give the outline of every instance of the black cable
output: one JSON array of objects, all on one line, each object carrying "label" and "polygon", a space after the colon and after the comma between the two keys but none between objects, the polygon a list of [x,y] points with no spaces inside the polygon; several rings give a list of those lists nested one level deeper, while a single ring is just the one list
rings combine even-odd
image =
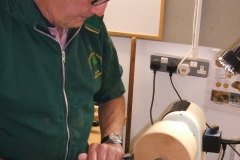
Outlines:
[{"label": "black cable", "polygon": [[221,160],[223,160],[225,153],[226,148],[226,144],[222,144],[223,153],[222,154]]},{"label": "black cable", "polygon": [[153,74],[154,72],[153,83],[153,89],[152,100],[150,110],[150,114],[151,124],[153,125],[152,111],[154,99],[155,93],[155,81],[156,71],[160,69],[161,67],[160,61],[157,59],[155,59],[151,61],[150,65],[150,69],[154,71]]},{"label": "black cable", "polygon": [[177,94],[180,100],[182,101],[182,99],[176,89],[174,85],[173,86],[172,77],[173,73],[176,72],[177,68],[177,66],[176,62],[172,62],[174,61],[170,62],[167,66],[167,70],[169,73],[169,75],[172,86]]},{"label": "black cable", "polygon": [[240,144],[240,141],[238,140],[231,140],[221,139],[220,143],[223,144]]},{"label": "black cable", "polygon": [[206,125],[210,130],[211,128],[208,124],[207,122]]},{"label": "black cable", "polygon": [[240,158],[240,155],[236,150],[231,144],[227,144],[236,152],[234,153],[237,153]]},{"label": "black cable", "polygon": [[238,140],[231,140],[221,139],[220,142],[222,145],[224,150],[224,146],[226,150],[226,145],[229,145],[235,152],[236,153],[237,153],[239,157],[240,155],[231,145],[232,144],[240,144],[240,141]]},{"label": "black cable", "polygon": [[177,94],[180,100],[182,101],[182,99],[174,86],[172,80],[172,76],[170,76],[170,79],[172,86]]},{"label": "black cable", "polygon": [[154,100],[155,92],[155,80],[156,74],[156,70],[154,70],[153,84],[153,88],[152,99],[150,110],[150,114],[151,124],[153,125],[152,111],[153,104]]}]

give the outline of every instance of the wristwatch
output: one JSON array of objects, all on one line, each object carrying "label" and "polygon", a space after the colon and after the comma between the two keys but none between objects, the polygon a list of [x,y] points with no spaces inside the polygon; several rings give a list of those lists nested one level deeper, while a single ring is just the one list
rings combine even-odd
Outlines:
[{"label": "wristwatch", "polygon": [[122,140],[121,136],[117,135],[119,134],[112,133],[102,139],[101,142],[102,143],[111,143],[118,144],[122,144]]}]

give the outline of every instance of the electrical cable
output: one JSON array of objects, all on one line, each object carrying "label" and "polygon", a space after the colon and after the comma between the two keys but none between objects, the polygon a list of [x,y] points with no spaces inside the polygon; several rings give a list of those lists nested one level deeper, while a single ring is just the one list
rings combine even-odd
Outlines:
[{"label": "electrical cable", "polygon": [[240,144],[240,140],[231,140],[221,139],[221,142],[219,143],[224,144]]},{"label": "electrical cable", "polygon": [[170,76],[170,79],[172,86],[177,94],[180,100],[182,101],[182,99],[174,86],[172,80],[172,76]]},{"label": "electrical cable", "polygon": [[206,125],[210,130],[211,128],[208,124],[207,122]]},{"label": "electrical cable", "polygon": [[181,101],[182,101],[182,99],[176,89],[172,81],[172,76],[175,71],[176,73],[177,68],[177,64],[173,63],[175,62],[170,62],[167,67],[167,70],[169,73],[170,80],[173,88]]},{"label": "electrical cable", "polygon": [[230,145],[233,144],[240,144],[240,140],[231,140],[221,139],[220,142],[222,145],[223,152],[221,160],[223,160],[224,154],[225,154],[226,146],[227,145],[229,145],[235,152],[236,153],[237,153],[240,158],[240,154]]},{"label": "electrical cable", "polygon": [[177,72],[176,72],[179,77],[183,77],[179,72],[179,68],[181,65],[185,60],[196,48],[194,45],[194,41],[196,37],[195,29],[196,29],[197,18],[197,14],[198,0],[195,0],[195,6],[193,20],[193,28],[192,33],[193,31],[192,38],[192,43],[191,48],[189,52],[180,62],[177,67]]},{"label": "electrical cable", "polygon": [[223,160],[225,153],[226,148],[226,144],[223,144],[222,147],[223,151],[222,155],[221,160]]},{"label": "electrical cable", "polygon": [[185,60],[192,52],[193,48],[193,46],[192,46],[189,52],[180,62],[177,67],[177,71],[176,72],[179,77],[184,77],[180,74],[179,73],[179,68],[181,65]]},{"label": "electrical cable", "polygon": [[161,65],[159,60],[157,59],[155,59],[151,62],[150,67],[153,71],[154,74],[153,79],[153,89],[152,100],[150,108],[150,114],[151,124],[153,125],[152,111],[154,99],[155,93],[155,83],[156,71],[161,68]]},{"label": "electrical cable", "polygon": [[227,144],[236,152],[234,153],[237,153],[240,158],[240,155],[236,150],[231,144]]},{"label": "electrical cable", "polygon": [[150,108],[150,114],[151,124],[153,125],[152,111],[154,99],[155,93],[155,80],[156,74],[156,70],[154,70],[153,83],[153,87],[152,100]]}]

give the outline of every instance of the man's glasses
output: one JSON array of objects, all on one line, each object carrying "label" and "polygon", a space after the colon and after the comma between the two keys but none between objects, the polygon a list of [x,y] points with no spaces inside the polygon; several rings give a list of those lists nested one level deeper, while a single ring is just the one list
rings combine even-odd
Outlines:
[{"label": "man's glasses", "polygon": [[90,3],[94,6],[100,5],[108,1],[110,0],[94,0]]}]

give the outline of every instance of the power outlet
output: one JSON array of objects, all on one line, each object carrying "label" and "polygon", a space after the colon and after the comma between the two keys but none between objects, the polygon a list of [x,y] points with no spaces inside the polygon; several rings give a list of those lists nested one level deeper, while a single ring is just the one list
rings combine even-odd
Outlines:
[{"label": "power outlet", "polygon": [[[190,72],[188,74],[189,76],[193,76],[206,78],[208,77],[209,65],[209,60],[201,59],[194,59],[188,58],[182,63],[187,64],[188,64],[190,68]],[[179,64],[182,59],[182,57],[175,56],[171,55],[159,54],[153,54],[150,59],[150,63],[154,60],[156,59],[160,61],[161,65],[161,68],[158,70],[156,71],[164,72],[168,72],[167,69],[167,65],[172,62]]]}]

